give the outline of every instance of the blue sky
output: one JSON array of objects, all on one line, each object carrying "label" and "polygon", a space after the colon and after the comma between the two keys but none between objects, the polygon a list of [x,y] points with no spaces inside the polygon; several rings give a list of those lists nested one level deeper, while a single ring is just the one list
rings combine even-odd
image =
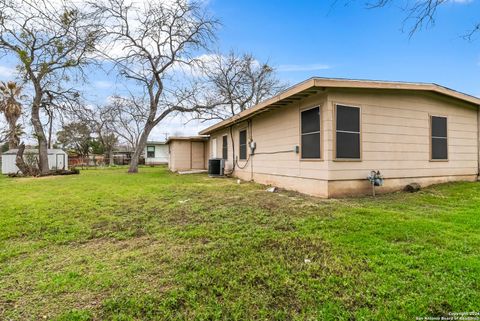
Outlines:
[{"label": "blue sky", "polygon": [[382,9],[366,9],[364,0],[353,1],[348,5],[339,0],[336,5],[331,0],[315,1],[230,1],[212,0],[209,5],[211,10],[222,20],[223,26],[219,33],[219,45],[222,50],[233,48],[252,53],[261,60],[268,60],[279,69],[280,77],[292,83],[298,82],[312,76],[337,77],[434,82],[476,95],[480,95],[480,41],[469,42],[460,37],[480,21],[480,1],[452,1],[444,5],[438,13],[435,26],[420,32],[409,38],[408,32],[402,32],[403,20],[406,16],[402,9],[392,5]]},{"label": "blue sky", "polygon": [[442,6],[438,12],[435,25],[419,32],[410,38],[408,32],[409,25],[404,23],[407,14],[396,4],[379,9],[367,9],[365,4],[368,0],[344,1],[322,0],[312,1],[300,0],[296,1],[250,0],[235,1],[229,0],[210,0],[209,7],[213,14],[221,19],[222,25],[219,31],[218,45],[221,52],[233,49],[250,52],[261,61],[267,60],[278,69],[279,77],[293,85],[312,76],[388,80],[433,82],[480,97],[480,38],[475,41],[467,41],[462,36],[480,22],[480,1],[452,0]]},{"label": "blue sky", "polygon": [[[410,39],[403,21],[407,14],[394,4],[381,9],[366,9],[366,0],[337,0],[336,5],[334,0],[300,1],[246,0],[239,1],[225,0],[208,0],[207,6],[214,16],[220,19],[222,24],[218,32],[218,39],[215,45],[221,52],[227,52],[231,49],[252,53],[257,59],[268,62],[277,68],[279,77],[292,85],[313,76],[387,80],[434,82],[480,97],[480,32],[476,41],[467,41],[461,37],[480,21],[480,0],[451,0],[442,6],[438,12],[435,25],[419,32]],[[115,91],[115,76],[93,72],[90,81],[91,98],[100,102]],[[194,134],[207,124],[190,123],[185,125],[185,120],[177,117],[155,129],[150,138],[160,140],[165,132],[173,133]],[[10,67],[0,60],[0,79],[5,79]]]},{"label": "blue sky", "polygon": [[[406,14],[399,6],[392,5],[379,9],[366,9],[366,0],[347,1],[339,0],[336,5],[333,0],[299,1],[247,0],[238,1],[226,0],[210,0],[208,6],[214,15],[221,19],[222,25],[218,33],[217,45],[220,51],[227,52],[231,49],[249,52],[262,61],[267,61],[276,67],[280,78],[292,84],[299,82],[313,76],[387,80],[433,82],[480,97],[480,38],[476,41],[467,41],[462,36],[480,22],[480,1],[451,1],[443,5],[438,12],[435,25],[419,32],[410,38],[404,21]],[[207,125],[190,123],[186,127],[178,123],[178,130],[191,134]],[[161,129],[156,129],[152,135],[157,135]]]}]

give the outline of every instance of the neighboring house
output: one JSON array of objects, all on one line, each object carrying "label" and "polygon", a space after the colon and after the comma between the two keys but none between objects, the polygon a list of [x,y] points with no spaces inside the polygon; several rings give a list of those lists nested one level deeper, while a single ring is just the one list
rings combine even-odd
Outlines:
[{"label": "neighboring house", "polygon": [[153,165],[168,164],[169,160],[169,150],[168,146],[165,142],[151,141],[147,141],[144,152],[145,158],[145,165]]},{"label": "neighboring house", "polygon": [[188,137],[169,137],[166,143],[169,148],[169,170],[174,171],[204,170],[207,168],[208,159],[208,155],[207,151],[208,147],[208,137],[204,136],[192,136]]},{"label": "neighboring house", "polygon": [[133,148],[127,145],[120,145],[115,148],[113,152],[114,164],[117,165],[129,165],[134,151]]},{"label": "neighboring house", "polygon": [[[226,171],[242,179],[268,184],[322,197],[338,197],[371,193],[371,184],[365,179],[371,170],[379,170],[385,179],[384,186],[378,189],[379,193],[400,190],[407,184],[415,182],[422,186],[451,181],[476,181],[479,173],[479,111],[480,99],[435,84],[312,78],[290,88],[276,96],[224,121],[217,123],[199,133],[209,136],[209,158],[223,157],[226,161]],[[171,159],[176,156],[171,148]]]},{"label": "neighboring house", "polygon": [[[60,169],[68,169],[68,157],[67,153],[60,149],[48,149],[48,158],[49,166],[51,170]],[[15,174],[20,171],[16,165],[16,155],[19,149],[12,149],[2,154],[2,174]],[[24,159],[27,163],[38,162],[38,149],[25,149],[24,154]]]}]

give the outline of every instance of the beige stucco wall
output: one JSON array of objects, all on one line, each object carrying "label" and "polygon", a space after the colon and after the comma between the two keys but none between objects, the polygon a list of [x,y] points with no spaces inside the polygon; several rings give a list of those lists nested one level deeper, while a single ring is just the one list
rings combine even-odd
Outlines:
[{"label": "beige stucco wall", "polygon": [[[253,139],[256,143],[255,155],[247,162],[243,160],[238,160],[235,170],[234,175],[242,179],[256,181],[260,183],[279,186],[313,195],[326,197],[328,173],[327,162],[323,160],[300,160],[300,154],[295,153],[295,147],[300,145],[300,109],[326,104],[326,94],[317,94],[299,102],[284,107],[280,110],[273,111],[259,115],[249,122],[243,122],[232,127],[232,131],[235,148],[235,157],[239,157],[239,132],[247,127],[247,140]],[[217,139],[217,157],[222,157],[222,135],[228,135],[228,159],[226,163],[226,172],[231,171],[233,164],[233,153],[230,129],[225,129],[211,134],[209,145],[209,155],[212,156],[213,139]],[[327,108],[321,108],[323,132],[332,131],[332,123]],[[329,145],[328,135],[322,135],[322,145]],[[247,154],[250,155],[250,148],[247,148]]]},{"label": "beige stucco wall", "polygon": [[206,169],[206,161],[205,157],[206,151],[206,142],[201,141],[179,140],[175,140],[170,142],[169,143],[170,152],[169,157],[169,169],[172,171],[180,171],[196,169]]},{"label": "beige stucco wall", "polygon": [[[452,176],[443,176],[421,177],[399,178],[392,178],[386,179],[383,187],[376,187],[375,192],[377,194],[382,194],[402,190],[404,189],[406,185],[413,183],[417,183],[423,188],[431,185],[457,181],[477,181],[477,175],[454,175]],[[364,195],[372,195],[372,187],[367,180],[362,179],[358,180],[332,180],[328,181],[328,197],[335,198],[339,198]]]},{"label": "beige stucco wall", "polygon": [[[431,95],[400,92],[350,91],[332,91],[328,96],[328,105],[332,106],[336,103],[359,106],[361,110],[362,161],[358,162],[329,161],[329,180],[340,180],[363,179],[370,170],[380,170],[386,178],[455,176],[474,175],[478,173],[477,150],[478,141],[477,132],[477,108],[458,101]],[[449,161],[430,161],[430,115],[447,116],[448,142]],[[332,148],[326,152],[333,155],[334,149]]]},{"label": "beige stucco wall", "polygon": [[[257,145],[255,155],[247,162],[239,161],[233,174],[240,178],[278,186],[317,196],[333,197],[371,193],[366,177],[371,170],[380,170],[386,179],[385,186],[378,189],[379,192],[402,189],[408,183],[417,182],[424,186],[441,182],[456,180],[474,180],[478,172],[478,116],[477,107],[460,101],[433,94],[403,91],[381,90],[340,90],[336,89],[316,95],[281,108],[258,115],[250,121],[234,125],[232,130],[235,147],[235,156],[239,156],[238,137],[239,129],[248,128],[247,139],[253,138]],[[361,161],[335,161],[334,109],[335,103],[357,106],[361,107],[361,145],[362,157]],[[293,152],[295,146],[300,146],[300,109],[321,105],[321,140],[322,160],[300,160],[300,154]],[[448,138],[449,160],[445,162],[430,162],[430,115],[439,115],[448,117]],[[212,139],[217,139],[217,158],[222,156],[222,135],[228,135],[228,159],[226,163],[226,171],[232,170],[233,151],[229,128],[212,133],[208,146],[208,156],[212,156]],[[261,154],[282,151],[274,154]]]}]

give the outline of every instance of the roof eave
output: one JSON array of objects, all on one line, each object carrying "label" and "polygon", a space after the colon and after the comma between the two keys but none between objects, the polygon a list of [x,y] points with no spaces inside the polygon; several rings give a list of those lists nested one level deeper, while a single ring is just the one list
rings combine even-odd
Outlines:
[{"label": "roof eave", "polygon": [[173,141],[204,141],[208,139],[208,136],[174,136],[176,137],[172,137],[168,138],[165,144],[168,144]]},{"label": "roof eave", "polygon": [[208,135],[213,132],[246,120],[261,112],[266,111],[266,107],[288,101],[292,96],[297,95],[312,88],[317,88],[320,90],[328,88],[372,89],[399,90],[408,90],[432,92],[455,98],[460,100],[480,107],[480,98],[465,94],[446,87],[431,83],[388,82],[384,81],[359,80],[343,79],[318,78],[311,78],[302,82],[271,98],[262,102],[257,105],[234,116],[211,126],[199,132],[200,135]]},{"label": "roof eave", "polygon": [[419,83],[397,82],[379,81],[357,80],[331,79],[315,78],[315,87],[340,88],[376,89],[406,90],[431,91],[455,98],[475,105],[480,106],[480,98],[475,97],[452,89],[447,87],[432,83]]},{"label": "roof eave", "polygon": [[309,89],[315,87],[315,78],[311,78],[307,80],[296,85],[291,87],[283,92],[271,98],[264,101],[249,109],[245,110],[238,114],[220,122],[205,129],[199,132],[200,135],[208,135],[214,131],[236,123],[244,120],[249,118],[263,110],[265,107],[274,105],[280,103],[289,98],[293,96]]}]

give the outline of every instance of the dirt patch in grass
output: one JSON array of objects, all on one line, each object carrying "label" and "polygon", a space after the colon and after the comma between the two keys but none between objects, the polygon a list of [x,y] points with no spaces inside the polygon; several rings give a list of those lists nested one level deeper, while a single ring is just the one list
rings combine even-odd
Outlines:
[{"label": "dirt patch in grass", "polygon": [[31,177],[33,176],[21,177],[16,177],[8,178],[16,182],[23,182],[42,181],[46,181],[50,180],[59,179],[65,176],[66,175],[46,175],[48,176]]},{"label": "dirt patch in grass", "polygon": [[[171,279],[172,267],[181,259],[185,252],[184,246],[173,243],[168,240],[148,237],[134,237],[127,240],[120,240],[104,238],[94,239],[84,242],[55,247],[54,251],[47,246],[29,256],[9,263],[1,278],[2,292],[11,294],[1,299],[0,304],[3,308],[0,314],[2,320],[10,318],[25,320],[32,319],[49,318],[66,309],[95,310],[110,296],[127,291],[141,291],[145,289],[159,293],[166,291],[173,286]],[[158,284],[153,289],[151,284]]]}]

